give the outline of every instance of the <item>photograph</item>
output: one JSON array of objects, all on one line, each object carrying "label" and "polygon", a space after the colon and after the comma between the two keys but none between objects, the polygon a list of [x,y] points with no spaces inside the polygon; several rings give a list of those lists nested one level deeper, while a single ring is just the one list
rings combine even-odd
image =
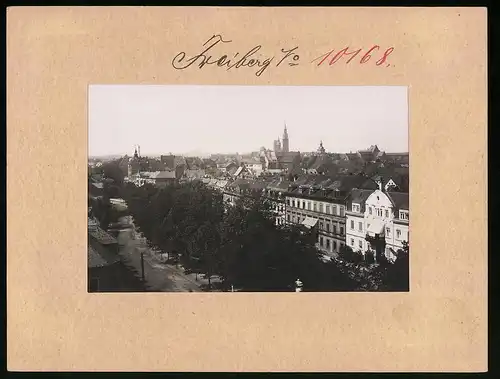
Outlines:
[{"label": "photograph", "polygon": [[408,86],[256,86],[218,85],[93,85],[88,88],[88,292],[410,292],[409,225],[409,121]]}]

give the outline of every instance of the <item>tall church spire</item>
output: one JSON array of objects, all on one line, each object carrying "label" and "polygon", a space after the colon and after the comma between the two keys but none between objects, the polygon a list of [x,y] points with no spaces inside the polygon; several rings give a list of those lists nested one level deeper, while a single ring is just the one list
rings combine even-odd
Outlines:
[{"label": "tall church spire", "polygon": [[285,122],[283,136],[283,141],[282,148],[283,152],[289,152],[289,140],[287,128],[286,124]]}]

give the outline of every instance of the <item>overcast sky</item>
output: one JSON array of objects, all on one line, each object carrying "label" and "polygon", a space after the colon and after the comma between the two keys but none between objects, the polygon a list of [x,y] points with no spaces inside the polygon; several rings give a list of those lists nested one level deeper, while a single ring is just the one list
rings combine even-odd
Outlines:
[{"label": "overcast sky", "polygon": [[262,146],[272,149],[274,140],[282,136],[284,125],[287,125],[291,151],[312,151],[317,149],[321,139],[327,152],[347,152],[367,148],[374,143],[387,152],[408,152],[408,114],[407,87],[387,86],[370,87],[366,86],[243,86],[90,85],[89,90],[89,155],[94,156],[118,154],[133,154],[135,144],[140,145],[141,154],[229,153],[258,151]]}]

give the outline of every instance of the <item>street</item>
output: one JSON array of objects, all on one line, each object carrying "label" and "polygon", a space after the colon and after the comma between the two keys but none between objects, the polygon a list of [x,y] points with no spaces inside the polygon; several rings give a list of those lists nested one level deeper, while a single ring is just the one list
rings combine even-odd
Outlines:
[{"label": "street", "polygon": [[183,273],[182,269],[169,265],[160,262],[158,255],[148,247],[143,239],[139,238],[135,238],[135,228],[132,222],[129,222],[130,227],[119,230],[117,239],[120,245],[119,254],[125,264],[131,267],[141,275],[141,251],[144,255],[144,266],[145,280],[148,291],[155,292],[201,292],[200,285],[205,284],[205,280],[196,281],[194,274],[187,275]]}]

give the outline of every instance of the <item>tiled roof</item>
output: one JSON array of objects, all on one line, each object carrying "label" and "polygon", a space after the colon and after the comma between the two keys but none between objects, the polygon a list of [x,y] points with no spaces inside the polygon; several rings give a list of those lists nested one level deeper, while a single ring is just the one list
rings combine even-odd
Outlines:
[{"label": "tiled roof", "polygon": [[160,171],[155,177],[155,179],[174,179],[176,178],[176,174],[175,171],[171,170],[172,171]]},{"label": "tiled roof", "polygon": [[400,209],[409,210],[409,194],[404,192],[387,192],[387,195],[390,197],[394,204],[396,208]]},{"label": "tiled roof", "polygon": [[250,189],[255,190],[260,190],[264,189],[268,186],[269,182],[267,181],[251,181],[250,184]]},{"label": "tiled roof", "polygon": [[215,184],[216,187],[221,189],[225,188],[228,183],[228,181],[226,180],[217,180]]},{"label": "tiled roof", "polygon": [[238,176],[244,169],[243,165],[242,167],[241,165],[240,168],[239,166],[233,175],[235,176]]},{"label": "tiled roof", "polygon": [[374,192],[374,190],[370,190],[358,189],[356,188],[351,191],[350,197],[350,201],[351,203],[364,204],[364,202],[369,198],[370,194]]},{"label": "tiled roof", "polygon": [[112,236],[101,228],[97,227],[98,228],[89,229],[88,234],[97,240],[98,242],[104,245],[115,244],[117,243],[117,240]]},{"label": "tiled roof", "polygon": [[234,175],[239,168],[240,167],[235,166],[230,167],[228,170],[227,168],[227,173],[231,174],[229,175]]},{"label": "tiled roof", "polygon": [[226,188],[233,189],[240,189],[249,188],[250,184],[249,180],[243,179],[239,178],[241,179],[236,179],[236,180],[228,184],[227,184]]},{"label": "tiled roof", "polygon": [[268,182],[267,188],[273,190],[277,190],[284,191],[288,190],[289,184],[290,186],[290,181],[281,179],[274,179],[274,180],[269,183]]},{"label": "tiled roof", "polygon": [[115,263],[119,261],[119,257],[106,250],[106,248],[100,249],[100,251],[97,250],[89,244],[88,247],[88,268],[94,268],[107,266]]},{"label": "tiled roof", "polygon": [[354,188],[375,189],[379,187],[371,179],[357,175],[337,175],[332,177],[324,175],[303,175],[291,184],[290,193],[301,194],[301,188],[306,191],[304,194],[315,197],[326,198],[338,198],[338,195],[345,196]]},{"label": "tiled roof", "polygon": [[201,169],[194,170],[190,169],[192,170],[187,169],[189,170],[185,170],[184,174],[189,177],[201,177],[205,175],[205,170]]},{"label": "tiled roof", "polygon": [[94,248],[89,245],[88,248],[88,266],[89,268],[106,266],[108,263]]}]

